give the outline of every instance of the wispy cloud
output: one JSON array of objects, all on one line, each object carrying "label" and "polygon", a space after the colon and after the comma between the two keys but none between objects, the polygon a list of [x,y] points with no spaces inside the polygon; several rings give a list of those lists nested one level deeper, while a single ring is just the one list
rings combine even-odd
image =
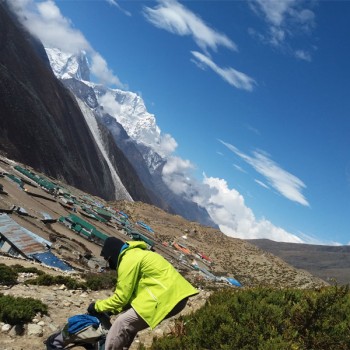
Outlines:
[{"label": "wispy cloud", "polygon": [[308,55],[298,56],[298,51],[300,55],[300,50],[292,50],[286,42],[290,38],[292,38],[301,33],[309,33],[315,25],[315,14],[310,8],[306,8],[306,5],[312,6],[312,2],[304,2],[297,0],[249,0],[250,8],[267,23],[267,29],[265,33],[261,33],[250,27],[250,33],[265,42],[277,47],[294,52],[296,57],[308,61],[312,60],[309,52]]},{"label": "wispy cloud", "polygon": [[261,135],[260,131],[256,128],[248,124],[245,124],[245,128],[250,131],[257,135]]},{"label": "wispy cloud", "polygon": [[191,36],[200,48],[205,51],[209,48],[216,51],[219,45],[232,50],[237,50],[236,44],[224,34],[223,34],[212,28],[207,24],[197,15],[175,0],[158,0],[159,5],[154,8],[146,7],[144,9],[144,15],[147,20],[155,26],[181,36]]},{"label": "wispy cloud", "polygon": [[98,80],[103,83],[115,85],[120,87],[123,86],[119,79],[108,66],[106,62],[102,56],[92,48],[90,44],[84,36],[79,30],[75,29],[71,21],[63,16],[54,1],[48,0],[41,2],[36,2],[32,0],[11,0],[10,4],[19,17],[21,21],[28,29],[32,34],[40,39],[44,46],[54,48],[58,48],[67,53],[76,53],[83,49],[91,55],[91,70]]},{"label": "wispy cloud", "polygon": [[205,54],[195,51],[191,52],[194,57],[192,60],[198,67],[203,68],[208,67],[231,85],[239,89],[251,91],[256,84],[255,80],[251,78],[247,75],[231,67],[222,68],[214,62],[209,53],[209,48],[215,52],[218,50],[218,47],[224,47],[237,52],[237,46],[229,37],[222,33],[211,27],[202,19],[196,14],[186,7],[175,0],[158,0],[158,4],[155,8],[144,7],[144,16],[148,21],[158,28],[166,30],[176,35],[192,37],[195,42]]},{"label": "wispy cloud", "polygon": [[246,171],[240,166],[236,164],[233,164],[234,168],[235,168],[239,171],[243,173],[246,173]]},{"label": "wispy cloud", "polygon": [[297,0],[253,0],[249,2],[251,6],[257,13],[261,13],[264,16],[266,21],[272,24],[273,26],[278,27],[282,26],[286,19],[286,17],[293,7],[296,6]]},{"label": "wispy cloud", "polygon": [[317,245],[321,245],[340,246],[344,244],[332,240],[328,241],[329,240],[321,240],[316,236],[312,234],[306,234],[303,232],[299,231],[298,233],[298,237],[299,237],[305,242],[309,244]]},{"label": "wispy cloud", "polygon": [[123,13],[128,16],[131,16],[131,13],[120,6],[118,1],[116,0],[106,0],[106,2],[113,6],[114,6]]},{"label": "wispy cloud", "polygon": [[269,186],[267,185],[263,182],[257,179],[253,180],[259,185],[264,188],[269,189]]},{"label": "wispy cloud", "polygon": [[240,72],[235,69],[230,67],[226,68],[222,68],[217,65],[212,59],[205,55],[201,53],[196,51],[191,51],[194,58],[193,62],[202,68],[208,67],[211,69],[223,79],[231,85],[239,89],[247,90],[251,92],[256,84],[255,80],[244,73]]},{"label": "wispy cloud", "polygon": [[230,150],[250,165],[259,173],[264,176],[269,184],[283,196],[288,199],[296,202],[304,206],[309,206],[308,202],[302,193],[302,190],[307,187],[299,178],[280,167],[277,163],[272,160],[269,155],[261,151],[254,151],[252,156],[247,155],[239,150],[234,146],[221,140],[218,140]]},{"label": "wispy cloud", "polygon": [[310,62],[312,61],[312,58],[310,52],[302,50],[296,50],[295,53],[295,57],[301,60],[304,60]]}]

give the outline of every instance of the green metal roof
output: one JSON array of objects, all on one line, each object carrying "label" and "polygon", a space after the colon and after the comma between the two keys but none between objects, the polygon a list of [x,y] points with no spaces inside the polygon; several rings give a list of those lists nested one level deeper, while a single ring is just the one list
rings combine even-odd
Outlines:
[{"label": "green metal roof", "polygon": [[93,235],[102,240],[104,240],[109,237],[109,236],[103,233],[98,230],[92,225],[81,218],[73,214],[70,214],[69,217],[74,223],[84,228],[92,233]]}]

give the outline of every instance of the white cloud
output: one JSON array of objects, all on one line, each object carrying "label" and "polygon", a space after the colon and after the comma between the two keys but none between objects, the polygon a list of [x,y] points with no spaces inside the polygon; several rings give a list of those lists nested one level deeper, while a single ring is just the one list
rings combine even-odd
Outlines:
[{"label": "white cloud", "polygon": [[223,68],[219,67],[209,56],[208,49],[215,51],[221,46],[233,50],[237,50],[236,44],[224,34],[220,33],[206,24],[200,17],[175,0],[158,0],[158,5],[154,8],[144,7],[144,16],[148,21],[158,28],[166,30],[174,34],[182,36],[191,36],[197,44],[206,54],[206,55],[196,51],[192,51],[192,55],[196,58],[192,60],[199,68],[209,67],[224,80],[236,88],[251,91],[256,84],[255,80],[251,78],[247,75],[231,67]]},{"label": "white cloud", "polygon": [[295,0],[255,0],[250,2],[250,3],[258,13],[260,11],[267,21],[277,27],[281,26],[284,22],[287,15],[288,15],[289,11],[292,7],[296,5],[297,1]]},{"label": "white cloud", "polygon": [[28,29],[30,32],[41,40],[46,47],[58,47],[64,51],[74,53],[80,50],[91,50],[90,45],[81,32],[73,28],[71,22],[62,16],[59,9],[52,0],[48,0],[43,2],[37,3],[33,1],[28,1],[14,0],[11,4],[23,23]]},{"label": "white cloud", "polygon": [[101,95],[99,99],[99,102],[101,106],[103,106],[104,111],[114,117],[121,113],[122,109],[122,107],[115,98],[115,97],[111,92],[107,91],[106,93]]},{"label": "white cloud", "polygon": [[109,3],[111,5],[116,7],[117,8],[126,15],[129,16],[131,16],[131,13],[122,8],[116,0],[106,0],[108,4]]},{"label": "white cloud", "polygon": [[248,130],[252,132],[257,135],[261,135],[260,131],[256,128],[248,124],[245,124],[245,126],[247,129]]},{"label": "white cloud", "polygon": [[243,173],[246,173],[246,171],[240,166],[236,164],[233,164],[234,168],[235,168],[239,171]]},{"label": "white cloud", "polygon": [[251,209],[246,207],[243,196],[237,191],[229,188],[225,180],[211,177],[204,177],[203,186],[207,187],[206,191],[198,192],[196,199],[197,203],[205,207],[213,220],[219,225],[220,230],[228,236],[244,239],[266,238],[271,240],[287,242],[302,243],[303,241],[295,235],[290,233],[279,227],[274,226],[270,221],[264,219],[260,220],[256,219]]},{"label": "white cloud", "polygon": [[268,26],[266,34],[259,33],[253,29],[249,29],[250,33],[259,38],[264,42],[272,45],[276,47],[282,47],[287,50],[286,40],[301,32],[309,32],[314,27],[315,21],[315,15],[313,11],[303,7],[307,4],[311,6],[311,2],[306,3],[298,0],[250,0],[249,3],[252,10],[259,16],[263,17]]},{"label": "white cloud", "polygon": [[231,67],[225,68],[220,67],[208,57],[202,53],[195,51],[190,52],[195,58],[194,62],[201,68],[208,67],[220,76],[220,77],[231,85],[239,89],[247,90],[251,92],[256,84],[255,80],[244,73],[238,71]]},{"label": "white cloud", "polygon": [[309,52],[302,50],[296,50],[295,53],[295,57],[299,59],[304,60],[308,62],[311,62],[312,58],[311,59],[311,54]]},{"label": "white cloud", "polygon": [[265,238],[278,241],[301,243],[304,241],[299,237],[273,225],[270,221],[264,219],[260,220],[256,219],[251,209],[246,207],[243,196],[237,190],[229,188],[226,181],[218,178],[208,177],[203,173],[203,180],[201,183],[192,176],[192,172],[195,167],[190,161],[182,159],[178,157],[170,157],[163,170],[163,180],[174,193],[181,195],[195,202],[206,209],[212,219],[219,227],[222,232],[228,236],[245,239]]},{"label": "white cloud", "polygon": [[181,36],[191,36],[198,46],[205,51],[209,48],[216,51],[218,46],[222,46],[232,50],[237,50],[235,43],[226,36],[211,28],[199,17],[184,6],[175,0],[158,0],[159,5],[154,8],[146,7],[144,9],[144,14],[146,19],[155,26]]},{"label": "white cloud", "polygon": [[76,53],[81,50],[85,50],[91,55],[92,63],[91,71],[100,82],[122,86],[119,80],[107,66],[106,62],[101,55],[94,50],[84,36],[79,30],[75,29],[71,21],[64,17],[53,0],[48,0],[40,2],[36,2],[32,0],[12,0],[10,3],[22,22],[34,36],[38,37],[45,47],[56,48],[69,53]]},{"label": "white cloud", "polygon": [[286,35],[284,30],[278,27],[271,26],[269,29],[270,37],[269,42],[274,46],[278,46],[282,44],[284,42]]},{"label": "white cloud", "polygon": [[193,192],[192,188],[193,180],[189,174],[194,168],[194,166],[189,160],[185,160],[179,157],[173,156],[168,158],[166,163],[163,169],[162,175],[164,181],[171,190],[175,193],[180,195],[184,195],[185,197],[190,196]]},{"label": "white cloud", "polygon": [[158,153],[164,157],[166,157],[172,154],[176,149],[178,145],[175,139],[169,134],[161,134],[160,137],[160,141]]},{"label": "white cloud", "polygon": [[339,246],[344,245],[340,243],[335,241],[321,240],[317,237],[315,235],[307,234],[306,234],[302,232],[298,232],[298,236],[305,242],[308,244],[319,245],[320,245]]},{"label": "white cloud", "polygon": [[286,198],[305,206],[309,206],[308,202],[302,193],[302,190],[307,187],[299,178],[280,167],[277,163],[270,159],[268,155],[261,151],[254,151],[253,156],[249,156],[241,152],[235,146],[220,140],[218,140],[230,150],[241,158],[247,163],[251,165],[257,172],[264,176],[270,185]]},{"label": "white cloud", "polygon": [[91,55],[92,60],[90,69],[92,73],[96,76],[100,83],[102,83],[108,85],[115,85],[121,87],[123,86],[119,79],[116,75],[114,75],[113,71],[109,69],[107,63],[103,57],[98,53],[94,51]]},{"label": "white cloud", "polygon": [[261,186],[267,189],[269,189],[269,186],[268,186],[263,182],[257,179],[254,179],[255,182]]}]

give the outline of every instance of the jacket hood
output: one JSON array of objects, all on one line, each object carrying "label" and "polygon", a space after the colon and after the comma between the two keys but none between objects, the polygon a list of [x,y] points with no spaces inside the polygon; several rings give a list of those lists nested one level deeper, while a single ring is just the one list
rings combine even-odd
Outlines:
[{"label": "jacket hood", "polygon": [[138,248],[143,249],[147,249],[147,244],[145,242],[141,241],[127,241],[126,244],[127,242],[129,246],[128,249]]},{"label": "jacket hood", "polygon": [[135,248],[143,249],[145,250],[147,249],[147,245],[145,242],[141,241],[127,241],[126,243],[128,246],[120,252],[119,256],[118,257],[117,266],[119,265],[120,261],[120,260],[126,251],[129,251]]},{"label": "jacket hood", "polygon": [[119,256],[122,248],[124,246],[124,242],[121,240],[115,237],[108,237],[105,241],[102,249],[100,255],[109,263],[109,267],[112,269],[116,269],[118,261]]}]

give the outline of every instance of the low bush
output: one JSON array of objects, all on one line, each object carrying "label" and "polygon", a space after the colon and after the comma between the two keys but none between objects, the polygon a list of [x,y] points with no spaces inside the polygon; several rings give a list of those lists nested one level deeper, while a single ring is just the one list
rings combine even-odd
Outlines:
[{"label": "low bush", "polygon": [[48,286],[60,284],[60,285],[64,284],[68,289],[87,289],[86,284],[83,282],[78,281],[69,276],[60,276],[62,275],[55,276],[47,274],[43,274],[33,279],[27,280],[25,283],[33,285],[37,285]]},{"label": "low bush", "polygon": [[98,290],[107,289],[111,288],[115,286],[116,278],[116,272],[108,272],[104,273],[95,274],[91,273],[81,276],[85,281],[80,281],[69,276],[55,276],[44,273],[35,278],[27,280],[25,283],[35,285],[51,286],[52,285],[63,284],[69,289],[80,289],[87,290],[85,289]]},{"label": "low bush", "polygon": [[349,330],[350,318],[350,299],[348,286],[340,287],[336,286],[313,290],[276,289],[262,288],[214,292],[208,300],[205,306],[192,315],[182,318],[183,326],[167,338],[154,339],[151,350],[200,350],[205,349],[238,350],[302,350],[306,349],[329,350],[344,350],[350,348],[350,334]]},{"label": "low bush", "polygon": [[98,290],[114,288],[116,284],[116,273],[115,271],[108,272],[96,274],[91,273],[86,275],[87,276],[82,276],[86,281],[86,285],[89,289],[94,290]]},{"label": "low bush", "polygon": [[22,265],[16,264],[11,267],[18,273],[33,273],[39,275],[45,274],[44,273],[44,272],[40,270],[35,267],[23,267]]},{"label": "low bush", "polygon": [[47,314],[48,309],[47,305],[43,304],[41,301],[31,298],[14,297],[12,296],[0,294],[0,321],[12,325],[22,324],[30,322],[34,317],[37,313],[41,313],[42,315]]},{"label": "low bush", "polygon": [[18,273],[11,267],[4,264],[0,264],[0,285],[13,285],[17,283]]}]

